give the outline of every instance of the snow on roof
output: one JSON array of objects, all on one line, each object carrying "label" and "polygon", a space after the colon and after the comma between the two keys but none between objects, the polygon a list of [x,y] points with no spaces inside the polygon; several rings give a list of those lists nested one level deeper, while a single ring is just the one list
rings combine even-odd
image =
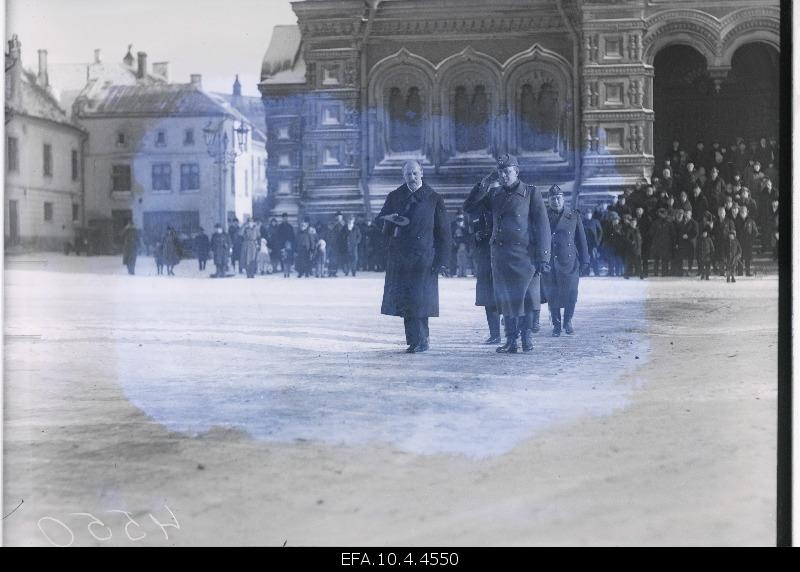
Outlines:
[{"label": "snow on roof", "polygon": [[302,55],[300,54],[293,68],[278,72],[271,76],[263,78],[261,84],[273,85],[276,84],[306,84],[306,64]]},{"label": "snow on roof", "polygon": [[[290,77],[296,81],[284,82],[273,81],[277,75],[287,71],[294,71],[302,59],[299,55],[301,42],[301,33],[298,25],[279,25],[274,27],[270,43],[262,63],[261,77],[264,82],[273,83],[297,83],[298,75],[293,73]],[[303,83],[305,80],[305,69],[303,69]]]},{"label": "snow on roof", "polygon": [[20,96],[18,104],[10,100],[7,104],[13,112],[20,114],[47,120],[77,128],[70,120],[53,95],[46,89],[37,84],[37,75],[24,69],[20,75]]}]

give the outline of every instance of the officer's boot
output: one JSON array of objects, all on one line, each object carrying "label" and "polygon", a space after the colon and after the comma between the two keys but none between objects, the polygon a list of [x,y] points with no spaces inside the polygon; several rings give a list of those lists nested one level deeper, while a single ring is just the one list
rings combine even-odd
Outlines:
[{"label": "officer's boot", "polygon": [[531,330],[533,333],[537,333],[541,330],[540,321],[540,310],[534,310],[532,313],[532,321]]},{"label": "officer's boot", "polygon": [[575,304],[570,302],[569,301],[564,309],[563,325],[564,323],[564,330],[567,335],[574,335],[574,330],[571,321],[574,314]]},{"label": "officer's boot", "polygon": [[506,332],[506,343],[496,349],[496,353],[517,353],[518,351],[519,323],[520,319],[515,317],[504,316]]},{"label": "officer's boot", "polygon": [[529,352],[533,350],[532,330],[533,318],[533,311],[529,312],[523,317],[519,319],[521,323],[520,330],[521,343],[523,352]]},{"label": "officer's boot", "polygon": [[559,308],[551,309],[551,320],[553,325],[552,336],[555,337],[559,337],[561,334],[561,317]]}]

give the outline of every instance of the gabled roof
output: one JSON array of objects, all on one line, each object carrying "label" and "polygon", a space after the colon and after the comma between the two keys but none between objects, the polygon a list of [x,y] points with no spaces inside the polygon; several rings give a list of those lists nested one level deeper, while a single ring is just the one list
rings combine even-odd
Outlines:
[{"label": "gabled roof", "polygon": [[53,95],[46,89],[37,84],[37,75],[23,69],[20,75],[19,90],[19,99],[15,101],[7,101],[7,105],[11,112],[54,122],[78,129],[81,129],[70,121],[65,111],[61,108]]},{"label": "gabled roof", "polygon": [[156,84],[154,85],[111,85],[100,91],[96,100],[91,101],[81,109],[81,116],[120,114],[125,115],[159,116],[164,115],[205,115],[234,114],[234,110],[223,101],[214,98],[191,84]]},{"label": "gabled roof", "polygon": [[262,83],[272,84],[305,83],[305,64],[300,50],[302,36],[298,25],[279,25],[274,27],[270,43],[262,63],[261,77]]}]

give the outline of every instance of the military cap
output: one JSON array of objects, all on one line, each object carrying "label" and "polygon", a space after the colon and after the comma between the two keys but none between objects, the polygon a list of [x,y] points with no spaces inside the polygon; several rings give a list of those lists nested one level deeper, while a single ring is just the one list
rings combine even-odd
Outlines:
[{"label": "military cap", "polygon": [[554,184],[555,185],[552,185],[548,191],[548,197],[553,197],[564,194],[563,191],[558,185]]},{"label": "military cap", "polygon": [[658,216],[666,216],[667,212],[665,208],[661,207],[662,208],[658,208],[657,213]]},{"label": "military cap", "polygon": [[516,158],[512,155],[506,153],[501,155],[497,159],[497,165],[498,169],[503,169],[512,166],[518,167],[519,169],[519,164]]}]

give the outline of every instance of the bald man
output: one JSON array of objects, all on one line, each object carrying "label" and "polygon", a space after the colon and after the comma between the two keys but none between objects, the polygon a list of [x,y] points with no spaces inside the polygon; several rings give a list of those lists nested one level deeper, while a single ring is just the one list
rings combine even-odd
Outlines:
[{"label": "bald man", "polygon": [[450,236],[444,202],[441,196],[423,182],[423,168],[418,161],[408,161],[403,168],[404,183],[388,195],[377,219],[388,239],[387,264],[381,314],[403,317],[408,353],[420,353],[429,350],[428,318],[439,316],[438,291],[438,275],[443,269],[450,249]]}]

